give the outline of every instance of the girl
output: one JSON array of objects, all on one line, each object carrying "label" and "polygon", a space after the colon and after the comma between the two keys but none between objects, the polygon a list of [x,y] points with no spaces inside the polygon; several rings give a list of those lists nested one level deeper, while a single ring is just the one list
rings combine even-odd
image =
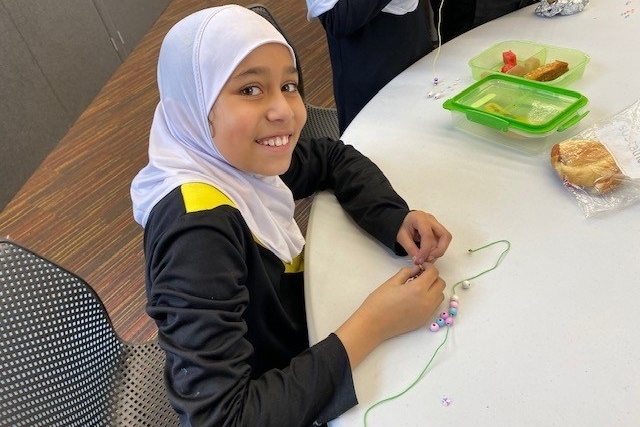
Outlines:
[{"label": "girl", "polygon": [[[231,5],[203,10],[183,19],[170,30],[161,47],[158,68],[159,101],[150,132],[149,163],[134,179],[131,190],[135,218],[144,228],[148,307],[159,328],[159,342],[167,353],[165,372],[168,394],[184,426],[305,426],[324,424],[357,403],[350,374],[366,355],[386,339],[424,325],[443,299],[444,283],[430,263],[444,254],[452,236],[430,214],[409,210],[377,167],[352,147],[333,140],[297,141],[306,119],[305,107],[296,87],[298,78],[293,51],[279,32],[263,18],[243,7]],[[359,309],[334,333],[309,348],[305,317],[302,268],[303,237],[293,217],[294,197],[301,198],[323,189],[331,189],[354,220],[389,248],[412,257],[417,266],[403,269],[372,292]]]}]

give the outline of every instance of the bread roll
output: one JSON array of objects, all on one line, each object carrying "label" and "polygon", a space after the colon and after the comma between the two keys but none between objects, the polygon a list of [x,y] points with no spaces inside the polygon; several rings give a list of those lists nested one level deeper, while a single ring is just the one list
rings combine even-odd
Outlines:
[{"label": "bread roll", "polygon": [[568,140],[557,144],[552,147],[550,156],[551,164],[561,178],[576,186],[595,190],[599,194],[605,193],[615,188],[620,182],[622,175],[613,157],[602,143],[594,140]]}]

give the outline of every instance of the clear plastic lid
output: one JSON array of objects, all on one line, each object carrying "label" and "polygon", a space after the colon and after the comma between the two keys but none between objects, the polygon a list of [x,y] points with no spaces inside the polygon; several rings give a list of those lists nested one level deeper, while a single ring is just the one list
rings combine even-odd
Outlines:
[{"label": "clear plastic lid", "polygon": [[580,111],[588,104],[588,99],[579,93],[571,90],[547,85],[504,74],[491,74],[444,102],[443,107],[448,110],[460,112],[466,116],[467,120],[504,132],[515,131],[527,136],[538,137],[546,135],[551,132],[564,130],[580,121],[588,113]]}]

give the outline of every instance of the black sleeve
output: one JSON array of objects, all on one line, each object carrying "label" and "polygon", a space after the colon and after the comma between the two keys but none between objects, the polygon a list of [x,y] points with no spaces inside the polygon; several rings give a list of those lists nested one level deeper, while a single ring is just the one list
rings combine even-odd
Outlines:
[{"label": "black sleeve", "polygon": [[[247,320],[253,310],[263,310],[262,303],[253,293],[256,288],[268,295],[266,273],[260,271],[258,250],[239,213],[231,207],[220,207],[210,211],[187,214],[172,225],[161,222],[145,229],[148,284],[148,313],[158,324],[160,344],[167,353],[165,373],[169,397],[184,426],[205,427],[222,426],[308,426],[316,422],[321,424],[339,415],[357,403],[347,354],[340,340],[334,334],[292,358],[288,366],[267,370],[258,376],[252,370],[252,358],[261,357],[255,351],[256,342],[250,339],[252,330]],[[262,341],[270,337],[259,336]]]},{"label": "black sleeve", "polygon": [[319,17],[327,33],[334,37],[339,38],[353,34],[366,25],[378,15],[387,5],[392,0],[339,0],[332,8],[321,15]]},{"label": "black sleeve", "polygon": [[333,190],[341,205],[357,224],[383,244],[400,255],[406,253],[396,243],[397,232],[409,210],[405,201],[399,196],[383,173],[373,162],[350,145],[328,139],[300,140],[294,152],[290,169],[281,178],[291,188],[295,198],[306,197],[319,190]]}]

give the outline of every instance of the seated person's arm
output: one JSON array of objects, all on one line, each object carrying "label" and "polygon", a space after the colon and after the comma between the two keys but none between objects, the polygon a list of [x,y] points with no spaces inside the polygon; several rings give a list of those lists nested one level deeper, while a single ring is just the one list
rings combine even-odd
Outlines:
[{"label": "seated person's arm", "polygon": [[336,141],[323,139],[311,141],[300,140],[294,152],[290,169],[281,177],[292,189],[295,198],[306,197],[320,190],[331,189],[347,213],[355,220],[357,224],[382,243],[399,255],[409,254],[417,264],[432,262],[444,254],[451,240],[451,234],[430,214],[420,211],[410,211],[405,201],[398,195],[380,169],[352,146]]},{"label": "seated person's arm", "polygon": [[396,244],[398,230],[409,211],[407,204],[396,192],[382,172],[373,162],[350,145],[327,139],[309,141],[300,140],[293,154],[291,167],[281,178],[292,190],[295,198],[307,197],[318,191],[329,189],[333,191],[341,205],[358,225],[386,246],[400,254],[405,253]]}]

